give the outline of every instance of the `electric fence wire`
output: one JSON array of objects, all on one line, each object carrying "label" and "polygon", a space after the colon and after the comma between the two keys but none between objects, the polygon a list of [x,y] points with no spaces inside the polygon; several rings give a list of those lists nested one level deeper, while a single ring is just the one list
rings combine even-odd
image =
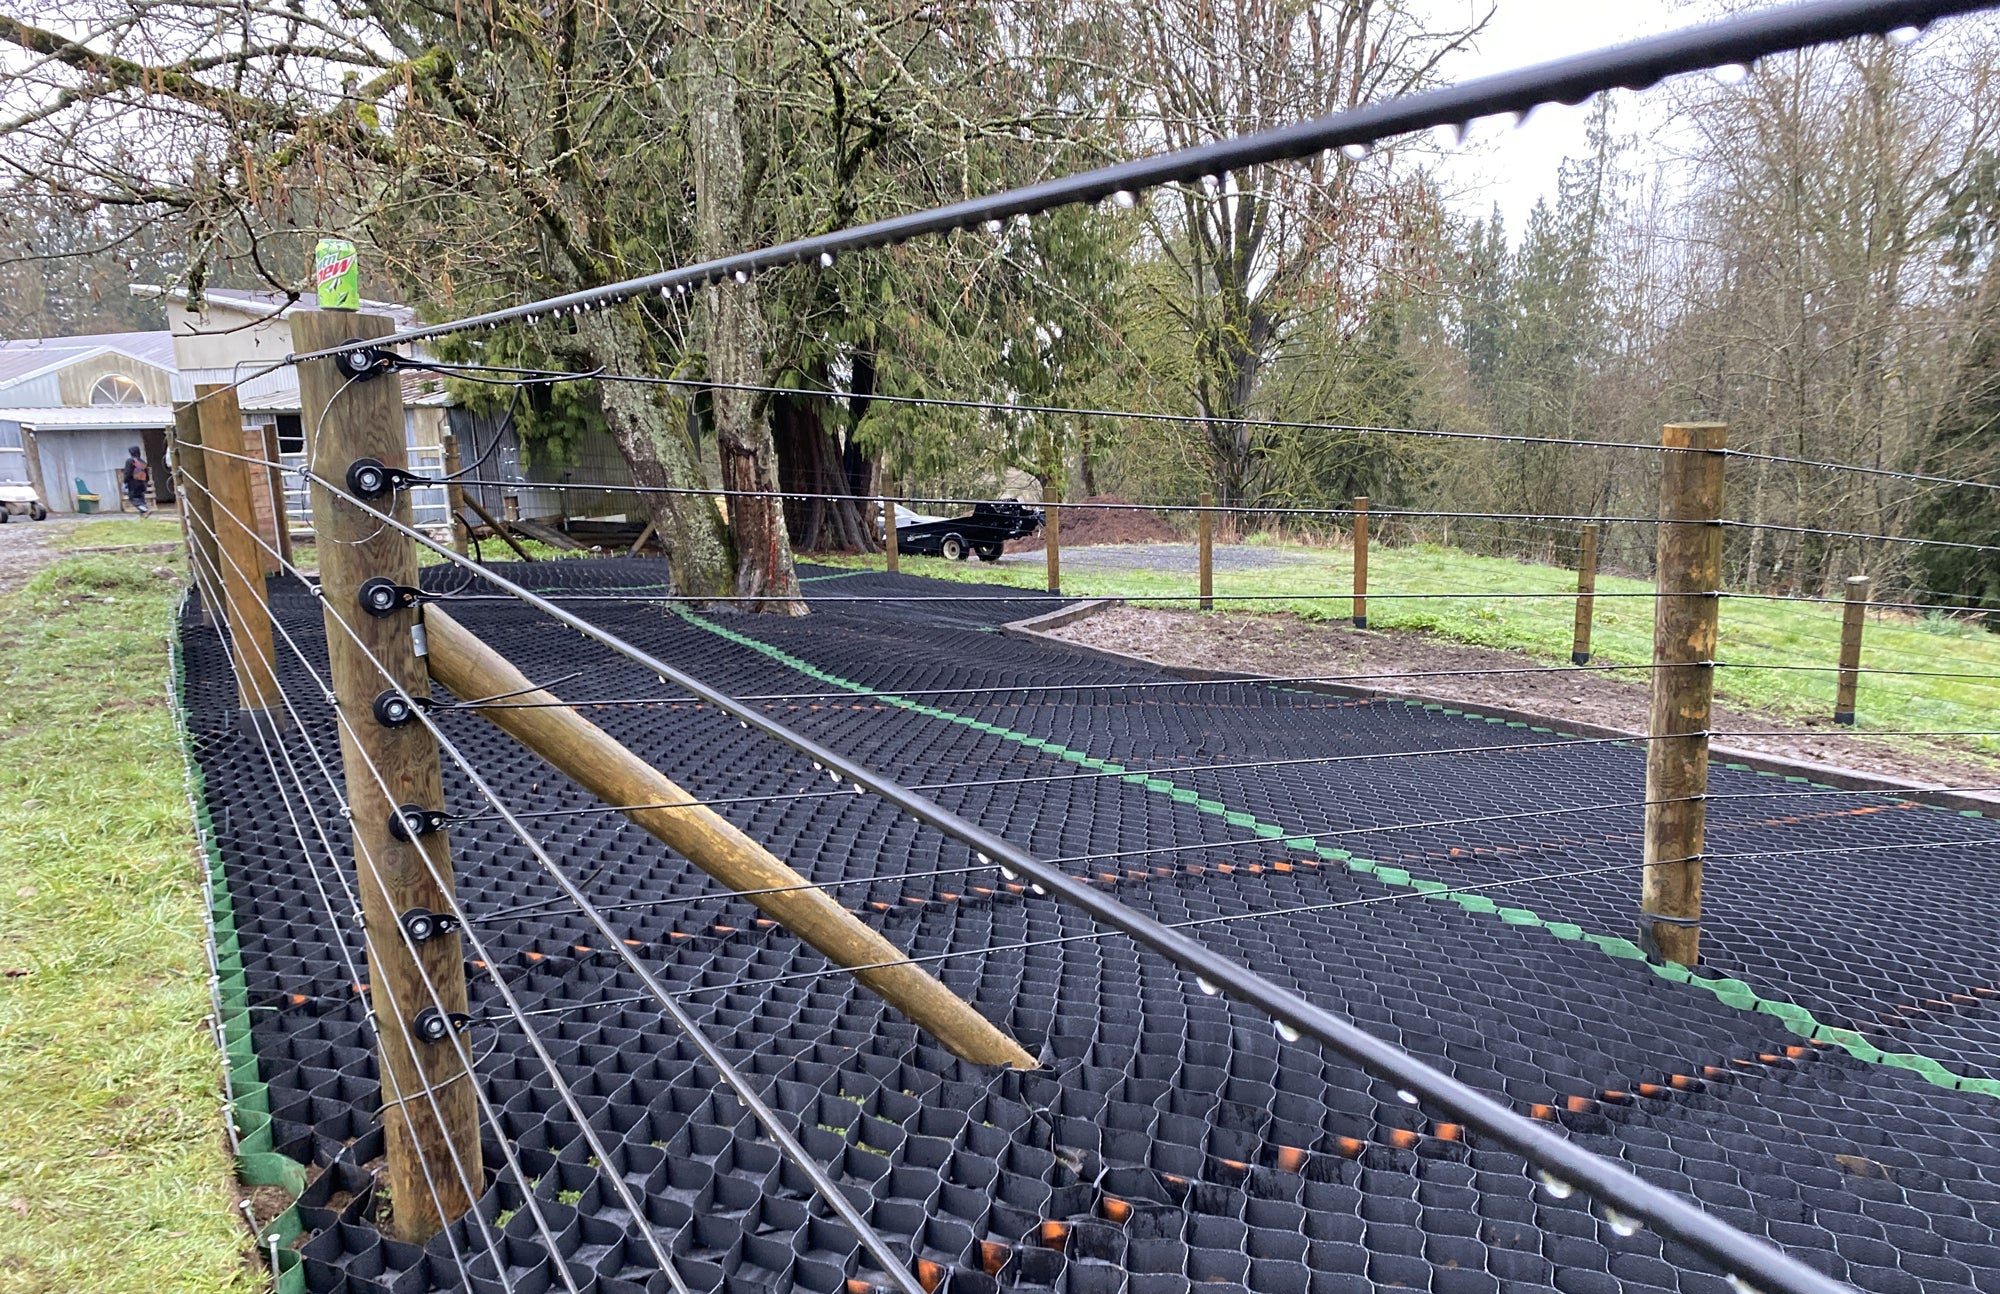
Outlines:
[{"label": "electric fence wire", "polygon": [[[471,784],[516,834],[635,974],[656,991],[669,1016],[788,1157],[813,1184],[816,1191],[903,1294],[926,1294],[881,1236],[785,1126],[777,1114],[683,1008],[665,998],[665,988],[530,832],[521,824],[475,766],[413,696],[406,692],[353,626],[322,594],[319,604],[427,728]],[[461,925],[461,932],[488,969],[512,1015],[521,1008],[497,966],[445,878],[425,851],[416,851]],[[579,1127],[601,1163],[610,1158],[588,1117],[576,1106]],[[538,1036],[527,1030],[528,1041],[543,1060],[559,1093],[568,1089]],[[315,475],[313,479],[351,504],[401,530],[401,521],[368,507]],[[253,522],[230,513],[288,573],[300,573],[256,532]],[[646,1216],[622,1177],[612,1173],[612,1183],[636,1219]],[[662,1249],[657,1253],[679,1294],[689,1294]],[[335,718],[352,733],[351,720],[335,705]],[[382,783],[385,802],[394,803],[397,797]],[[648,1242],[657,1248],[658,1238],[646,1227]],[[221,506],[211,492],[211,506]]]},{"label": "electric fence wire", "polygon": [[[580,372],[397,357],[397,365],[443,374],[470,382],[515,387],[593,380],[700,390],[721,390],[782,396],[816,396],[827,399],[994,412],[1009,416],[1028,414],[1111,421],[1152,422],[1417,437],[1588,449],[1619,449],[1658,452],[1684,452],[1648,442],[1573,439],[1327,421],[1254,418],[1027,403],[967,398],[861,393],[829,387],[803,388],[611,372],[602,367]],[[2000,483],[1726,448],[1715,451],[1729,457],[1955,488],[2000,489]],[[1220,512],[1285,511],[1249,505],[1212,505],[1208,510]]]},{"label": "electric fence wire", "polygon": [[[1609,1205],[1640,1218],[1728,1268],[1787,1289],[1826,1289],[1826,1278],[1758,1240],[1723,1226],[1672,1195],[1558,1137],[1397,1047],[1382,1042],[1353,1024],[1083,883],[926,799],[713,689],[654,656],[490,570],[486,577],[531,607],[724,710],[740,722],[801,752],[833,774],[870,790],[904,811],[1030,879],[1042,890],[1138,941],[1304,1036],[1309,1035],[1381,1077],[1390,1080]],[[358,498],[316,472],[312,478],[324,490],[458,565],[479,568],[416,528]],[[599,911],[556,868],[552,873],[571,899],[609,936],[611,927]],[[666,991],[627,950],[620,950],[657,998],[670,1001]]]},{"label": "electric fence wire", "polygon": [[[339,854],[318,814],[311,812],[312,797],[288,747],[266,719],[252,715],[251,727],[298,841],[303,861],[354,986],[371,983],[354,962],[344,931],[357,931],[371,963],[377,959],[375,939],[362,915],[360,900],[337,863]],[[482,1113],[521,1189],[532,1220],[552,1255],[558,1253],[556,1240],[506,1134],[505,1127],[479,1083],[476,1066],[462,1035],[454,1031],[449,1038]],[[303,805],[354,919],[351,927],[341,920],[327,890],[297,811]],[[433,1008],[448,1019],[448,1009],[409,931],[399,921],[394,924]],[[501,1285],[511,1294],[515,1287],[490,1222],[477,1207],[466,1210],[475,1221]],[[439,1218],[449,1217],[421,1137],[411,1136],[410,1144]],[[466,1199],[476,1203],[484,1191],[484,1183],[474,1183],[453,1139],[443,1139]],[[305,741],[344,818],[351,815],[336,780],[314,741]],[[408,1102],[392,1065],[379,1065],[380,1077],[391,1098],[384,1108]],[[218,626],[217,639],[235,677],[248,676],[237,654],[239,648]],[[465,1277],[472,1274],[452,1227],[441,1229],[454,1264]],[[380,1038],[384,1031],[370,994],[358,994],[368,1027]],[[436,1126],[443,1129],[446,1120],[435,1096],[441,1085],[427,1084],[422,1092]],[[304,718],[283,689],[277,690],[294,730],[307,734]],[[350,834],[359,861],[375,872],[378,866],[363,836]],[[219,570],[209,569],[209,587],[222,589],[229,608],[237,605]],[[275,617],[272,623],[311,674],[311,664]],[[298,798],[288,794],[273,751],[274,742],[284,761]],[[405,1052],[414,1058],[419,1052],[407,1029],[398,1028]],[[564,1267],[564,1285],[574,1294],[579,1288]],[[198,514],[188,512],[190,524],[201,524]],[[370,772],[380,781],[380,771],[370,762]],[[228,557],[218,544],[218,556]],[[531,1028],[523,1017],[521,1028]]]}]

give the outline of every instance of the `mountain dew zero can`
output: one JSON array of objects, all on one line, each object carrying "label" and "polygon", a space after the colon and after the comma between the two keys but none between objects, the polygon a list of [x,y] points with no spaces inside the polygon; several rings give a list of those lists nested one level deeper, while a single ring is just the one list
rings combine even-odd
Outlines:
[{"label": "mountain dew zero can", "polygon": [[350,239],[321,238],[316,246],[314,276],[319,307],[324,310],[358,311],[360,304],[358,281],[358,258],[355,245]]}]

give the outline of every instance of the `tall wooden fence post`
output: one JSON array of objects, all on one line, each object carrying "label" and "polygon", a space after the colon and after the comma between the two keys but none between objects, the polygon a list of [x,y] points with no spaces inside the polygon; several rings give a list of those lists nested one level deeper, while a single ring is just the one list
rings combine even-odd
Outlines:
[{"label": "tall wooden fence post", "polygon": [[1203,611],[1213,610],[1213,494],[1204,492],[1200,497],[1199,523],[1199,609]]},{"label": "tall wooden fence post", "polygon": [[[394,1203],[392,1230],[397,1238],[418,1244],[464,1213],[483,1184],[475,1092],[451,1033],[450,1013],[466,1011],[467,994],[460,937],[453,931],[405,941],[406,913],[451,914],[451,857],[443,829],[415,832],[391,824],[403,808],[443,810],[437,743],[420,721],[390,726],[375,716],[374,701],[394,683],[411,696],[428,696],[430,684],[421,646],[421,609],[364,610],[359,590],[372,578],[412,587],[419,577],[414,542],[320,483],[323,478],[344,488],[351,464],[368,457],[394,468],[407,468],[401,389],[393,376],[349,382],[329,359],[298,366],[313,480],[311,485],[331,681],[344,722],[338,726],[363,912],[368,932],[369,974],[384,1083],[387,1176]],[[293,350],[302,353],[394,331],[388,317],[313,310],[293,315]],[[408,524],[412,514],[408,494],[393,491],[369,501]]]},{"label": "tall wooden fence post", "polygon": [[1352,624],[1358,628],[1367,628],[1368,547],[1369,537],[1368,512],[1369,500],[1367,496],[1357,496],[1354,500]]},{"label": "tall wooden fence post", "polygon": [[218,624],[224,614],[222,597],[217,583],[220,569],[210,489],[200,438],[200,406],[190,401],[175,404],[175,467],[180,479],[181,511],[189,539],[188,546],[191,580],[199,595],[201,622],[206,628]]},{"label": "tall wooden fence post", "polygon": [[[446,491],[449,522],[449,544],[453,551],[462,557],[468,554],[469,525],[464,518],[464,487],[455,479],[461,470],[461,458],[455,434],[446,430],[440,435],[444,469],[447,480]],[[634,548],[634,554],[644,542],[644,533]]]},{"label": "tall wooden fence post", "polygon": [[269,547],[264,550],[267,575],[285,574],[294,562],[292,539],[289,517],[286,507],[286,497],[280,438],[275,423],[267,423],[262,426],[263,456],[266,462],[266,484],[271,503],[272,523],[267,536]]},{"label": "tall wooden fence post", "polygon": [[223,385],[201,385],[196,388],[200,436],[217,552],[217,578],[222,605],[217,611],[227,619],[239,688],[239,725],[247,728],[259,722],[282,728],[287,723],[279,699],[265,572],[267,557],[259,540],[250,473],[262,457],[262,434],[244,429],[235,387]]},{"label": "tall wooden fence post", "polygon": [[1046,586],[1049,593],[1060,594],[1060,487],[1052,483],[1046,493],[1044,502],[1045,524]]},{"label": "tall wooden fence post", "polygon": [[1860,656],[1871,578],[1866,575],[1849,576],[1845,583],[1845,598],[1836,703],[1833,718],[1837,724],[1852,726],[1856,720],[1856,705]]},{"label": "tall wooden fence post", "polygon": [[884,548],[887,573],[899,574],[900,564],[899,537],[897,531],[896,509],[903,492],[900,483],[891,483],[885,490],[882,502],[884,525]]},{"label": "tall wooden fence post", "polygon": [[1702,422],[1664,427],[1656,582],[1654,652],[1647,759],[1645,829],[1638,941],[1648,953],[1690,967],[1699,961],[1707,767],[1722,558],[1726,425]]},{"label": "tall wooden fence post", "polygon": [[1594,613],[1594,593],[1598,556],[1599,528],[1598,523],[1588,523],[1582,527],[1577,579],[1577,600],[1575,606],[1572,663],[1577,666],[1587,665],[1591,658],[1591,642]]}]

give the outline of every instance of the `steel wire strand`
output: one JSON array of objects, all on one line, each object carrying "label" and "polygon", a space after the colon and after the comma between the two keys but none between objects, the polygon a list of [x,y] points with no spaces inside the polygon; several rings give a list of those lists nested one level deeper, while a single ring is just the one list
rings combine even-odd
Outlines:
[{"label": "steel wire strand", "polygon": [[[1958,787],[1926,786],[1903,791],[1841,788],[1704,794],[1656,800],[1621,801],[1501,814],[1321,830],[1306,828],[1286,833],[1048,857],[1045,861],[1053,865],[1085,863],[1257,846],[1275,847],[1281,852],[1295,852],[1290,843],[1299,840],[1319,841],[1357,836],[1398,834],[1420,829],[1487,824],[1584,813],[1639,810],[1660,805],[1772,798],[1801,799],[1822,796],[1880,796],[1908,804],[1922,803],[1909,798],[1914,794],[1976,794],[2000,792],[2000,784]],[[802,885],[736,892],[742,897],[812,888],[830,889],[894,883],[1005,869],[990,860],[961,866],[875,876],[844,878]],[[686,895],[600,905],[603,911],[641,910],[713,902],[717,895]],[[554,914],[558,900],[537,900],[530,903],[483,913],[482,920],[518,920]],[[1714,822],[1710,829],[1721,830],[1765,824],[1753,822]],[[844,796],[846,792],[807,793],[821,797]],[[675,804],[627,808],[680,807]],[[587,813],[599,810],[585,809],[565,812]]]},{"label": "steel wire strand", "polygon": [[1608,89],[1648,87],[1668,77],[1725,64],[1752,65],[1762,57],[1804,46],[1926,25],[1939,18],[1989,7],[1980,0],[1822,0],[1739,16],[1450,86],[1354,107],[1333,114],[1065,176],[714,260],[361,341],[347,342],[291,359],[325,359],[363,348],[389,349],[406,343],[548,314],[586,310],[656,291],[664,295],[792,264],[831,264],[843,253],[1151,189],[1268,163],[1302,159],[1347,146],[1370,148],[1384,139],[1442,126],[1463,129],[1474,119],[1506,112],[1525,115],[1548,101],[1578,103]]},{"label": "steel wire strand", "polygon": [[[1250,418],[1208,417],[1196,414],[1041,405],[962,398],[868,394],[867,402],[991,411],[1010,415],[1031,414],[1133,421],[1165,421],[1226,426],[1403,435],[1594,448],[1658,450],[1663,447],[1645,442],[1587,441],[1362,424]],[[608,372],[603,367],[585,372],[404,359],[403,364],[464,380],[502,386],[536,385],[591,380],[635,382],[702,390],[728,390],[759,394],[854,399],[855,393],[828,387],[806,389]],[[1853,464],[1814,460],[1726,448],[1719,452],[1732,457],[1953,487],[2000,489],[2000,484]],[[488,378],[477,374],[521,374],[518,380]]]},{"label": "steel wire strand", "polygon": [[[694,692],[740,720],[893,802],[906,813],[1015,868],[1092,917],[1135,939],[1301,1034],[1311,1036],[1375,1074],[1398,1083],[1545,1170],[1645,1221],[1727,1269],[1750,1273],[1775,1288],[1830,1291],[1836,1287],[1823,1276],[1763,1242],[1716,1221],[1684,1201],[1623,1168],[1551,1134],[1499,1102],[1463,1084],[1402,1049],[1374,1037],[1351,1022],[1053,868],[947,810],[720,693],[622,639],[489,571],[487,577],[529,604],[662,677]],[[463,567],[471,563],[412,527],[314,474],[319,485]],[[553,873],[575,902],[610,936],[608,923],[558,869]],[[643,980],[661,1001],[673,1001],[648,971]]]},{"label": "steel wire strand", "polygon": [[[425,851],[417,850],[435,886],[452,908],[460,923],[461,935],[470,942],[512,1016],[519,1020],[525,1038],[545,1069],[558,1096],[576,1119],[578,1128],[601,1163],[613,1163],[608,1150],[542,1041],[529,1025],[518,1000],[497,968],[499,964],[486,949],[457,900],[454,886],[449,883]],[[632,1216],[654,1258],[678,1294],[692,1294],[672,1260],[661,1245],[644,1211],[621,1174],[614,1172],[610,1174],[613,1189]],[[271,617],[271,623],[330,701],[335,695],[277,617]],[[393,677],[354,632],[351,625],[336,612],[334,618],[354,639],[378,671],[394,685]],[[387,784],[378,766],[363,753],[363,763],[388,803],[395,804],[398,798]],[[567,1262],[552,1238],[547,1236],[552,1263],[564,1270],[565,1283],[575,1292],[576,1288],[567,1271]],[[356,750],[362,750],[353,726],[336,701],[329,705],[336,722],[356,737]],[[296,574],[297,568],[289,563],[251,528],[250,532],[274,559]],[[509,1151],[508,1158],[525,1195],[531,1193],[526,1176]],[[474,1082],[475,1095],[484,1107],[488,1103]],[[505,1133],[496,1123],[496,1133],[505,1149]],[[478,780],[469,766],[464,766],[468,776]],[[244,519],[228,512],[241,525]],[[318,599],[323,608],[328,605],[323,597]],[[439,1001],[436,1005],[442,1014],[445,1009]],[[412,700],[404,693],[405,701]],[[468,1060],[468,1074],[472,1073]]]},{"label": "steel wire strand", "polygon": [[[472,1082],[474,1095],[524,1195],[524,1202],[554,1261],[563,1266],[557,1243],[509,1142],[503,1125],[477,1080],[477,1067],[462,1036],[453,1032],[451,1039],[463,1067],[462,1076]],[[374,1007],[371,994],[359,994],[358,987],[371,981],[357,967],[344,937],[344,928],[334,908],[291,797],[279,795],[297,837],[308,874],[324,908],[369,1026],[381,1036],[381,1017]],[[512,1294],[515,1288],[491,1225],[477,1207],[486,1190],[485,1183],[474,1183],[454,1141],[443,1139],[460,1182],[473,1206],[467,1211],[474,1216],[501,1285]],[[361,911],[360,901],[338,866],[338,853],[318,815],[308,810],[306,817],[312,821],[328,861],[348,901],[365,953],[373,958],[376,946]],[[418,952],[409,931],[395,923],[425,990],[440,1016],[448,1016],[447,1009]],[[251,723],[275,786],[284,787],[272,750],[274,733],[268,733],[269,724],[253,719]],[[448,1215],[420,1139],[410,1141],[440,1219]],[[282,739],[275,741],[299,793],[299,803],[310,806],[312,799],[303,777]],[[349,810],[315,742],[307,736],[305,742],[345,817]],[[403,1105],[412,1098],[404,1093],[392,1067],[379,1066],[383,1084],[391,1091],[393,1104]],[[470,1277],[470,1269],[448,1224],[441,1229],[460,1274]],[[444,1128],[445,1120],[436,1095],[443,1085],[426,1084],[423,1093],[437,1127]],[[288,694],[281,687],[277,690],[293,725],[305,736],[304,720]],[[218,643],[239,678],[235,645],[218,629]],[[352,834],[353,843],[374,870],[374,860],[360,834]],[[564,1285],[574,1294],[580,1294],[579,1288],[565,1268]],[[416,1054],[415,1040],[400,1029],[408,1052]],[[220,572],[210,568],[209,574],[221,588]],[[286,633],[286,641],[297,653],[297,647]],[[311,667],[300,652],[301,663]]]},{"label": "steel wire strand", "polygon": [[[1755,859],[1780,859],[1799,855],[1838,852],[1848,849],[1903,849],[1992,846],[1992,840],[1959,840],[1853,847],[1691,855],[1672,859],[1619,863],[1390,893],[1183,919],[1159,924],[1171,929],[1183,929],[1426,899],[1440,900],[1459,894],[1476,894],[1517,886],[1584,878],[1694,862]],[[1099,929],[923,955],[910,960],[929,966],[964,958],[1132,936],[1118,929]],[[678,997],[694,998],[707,993],[741,992],[821,979],[836,969],[818,969],[676,989]],[[650,998],[638,996],[567,1005],[548,1009],[549,1014],[642,1004]]]},{"label": "steel wire strand", "polygon": [[[521,825],[474,765],[447,735],[399,684],[342,614],[335,610],[331,614],[399,696],[413,705],[414,712],[477,790],[497,810],[550,875],[605,938],[611,948],[664,1004],[671,1018],[790,1159],[814,1184],[814,1188],[904,1294],[927,1294],[896,1257],[893,1250],[786,1127],[757,1090],[679,1004],[670,1000],[660,981],[545,850],[541,843]],[[461,923],[461,931],[490,968],[494,963],[454,893],[432,867],[433,877]],[[603,1163],[610,1158],[589,1121],[580,1117],[579,1128]],[[514,1014],[521,1009],[509,986],[495,972],[495,983]],[[619,1176],[613,1175],[636,1219],[645,1217]],[[687,1293],[669,1260],[666,1270],[681,1294]],[[546,1057],[538,1038],[529,1031],[530,1043]],[[358,502],[340,490],[347,502]],[[567,1089],[557,1076],[558,1090]],[[322,607],[333,605],[321,597]]]}]

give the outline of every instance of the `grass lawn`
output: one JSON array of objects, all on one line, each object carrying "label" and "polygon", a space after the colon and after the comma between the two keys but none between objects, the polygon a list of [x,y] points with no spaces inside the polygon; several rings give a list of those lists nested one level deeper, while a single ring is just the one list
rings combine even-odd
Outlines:
[{"label": "grass lawn", "polygon": [[135,515],[111,517],[84,522],[53,533],[49,546],[71,552],[78,549],[181,542],[181,528],[177,519],[155,517],[142,519]]},{"label": "grass lawn", "polygon": [[[154,554],[73,556],[58,560],[0,605],[0,962],[0,1091],[0,1292],[249,1291],[264,1285],[245,1260],[247,1231],[234,1201],[209,1013],[202,891],[168,689],[167,636],[179,586],[152,574],[164,557]],[[122,530],[168,523],[106,521]]]},{"label": "grass lawn", "polygon": [[[1394,547],[1371,547],[1369,627],[1378,630],[1424,630],[1461,643],[1523,652],[1545,660],[1568,662],[1572,644],[1575,576],[1572,570],[1430,546]],[[2000,700],[2000,636],[1948,618],[1872,612],[1864,636],[1862,667],[1975,673],[1984,679],[1860,676],[1857,730],[1994,732]],[[1841,614],[1839,606],[1732,598],[1723,600],[1720,621],[1718,695],[1739,704],[1787,716],[1827,718],[1833,709]],[[1256,546],[1289,559],[1262,569],[1215,572],[1217,602],[1228,609],[1335,619],[1352,615],[1346,598],[1309,599],[1352,589],[1347,550],[1261,543]],[[1651,582],[1600,574],[1593,629],[1593,664],[1643,664],[1651,661],[1653,607]],[[1194,575],[1150,570],[1090,571],[1064,565],[1063,593],[1088,597],[1122,597],[1137,603],[1196,591]],[[903,557],[902,571],[937,578],[1043,589],[1045,568],[1036,555],[995,565],[919,557]],[[1941,743],[2000,757],[2000,736],[1988,735]],[[835,566],[880,569],[884,560],[879,556],[812,558]],[[1274,601],[1227,603],[1228,595],[1278,595]],[[1548,598],[1495,597],[1507,593],[1556,593]],[[1772,665],[1828,667],[1809,669],[1757,669]],[[1191,609],[1191,600],[1152,603]],[[1443,597],[1405,598],[1394,594],[1451,594]]]}]

